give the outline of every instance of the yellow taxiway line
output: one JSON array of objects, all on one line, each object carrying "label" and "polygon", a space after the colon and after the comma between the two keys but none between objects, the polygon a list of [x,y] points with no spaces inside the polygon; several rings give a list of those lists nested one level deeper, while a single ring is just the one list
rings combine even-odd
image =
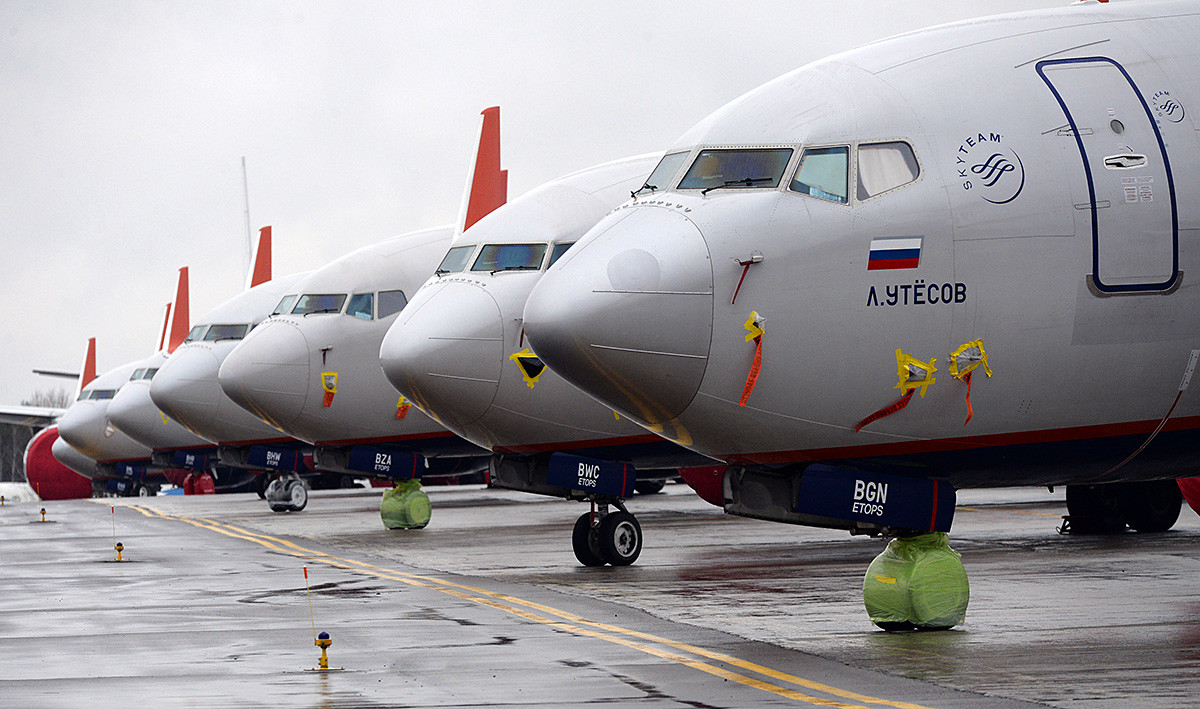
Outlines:
[{"label": "yellow taxiway line", "polygon": [[[246,540],[284,554],[339,568],[445,593],[461,599],[485,605],[560,630],[617,644],[776,695],[817,706],[867,709],[867,705],[884,706],[900,709],[928,709],[922,705],[873,697],[835,687],[777,670],[734,656],[643,632],[592,620],[543,604],[435,577],[407,573],[302,547],[292,542],[213,520],[172,515],[137,505],[128,506],[148,517],[179,521],[235,538]],[[703,658],[754,673],[769,679],[760,679],[697,659]],[[818,697],[781,685],[787,684],[839,698],[833,699]]]}]

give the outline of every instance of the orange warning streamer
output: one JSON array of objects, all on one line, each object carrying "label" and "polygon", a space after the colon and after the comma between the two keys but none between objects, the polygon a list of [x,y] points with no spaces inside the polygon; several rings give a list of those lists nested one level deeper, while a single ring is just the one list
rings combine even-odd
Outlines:
[{"label": "orange warning streamer", "polygon": [[896,413],[906,407],[909,403],[916,389],[909,389],[900,400],[871,414],[858,423],[855,428],[856,433],[866,426],[873,422]]},{"label": "orange warning streamer", "polygon": [[752,365],[740,399],[738,405],[742,407],[746,406],[747,401],[755,386],[761,370],[762,354],[762,335],[760,334],[753,338],[755,343],[755,352]]},{"label": "orange warning streamer", "polygon": [[966,394],[965,399],[968,413],[963,425],[966,426],[973,416],[973,407],[970,398],[972,372],[968,372],[964,375],[963,380],[966,384]]}]

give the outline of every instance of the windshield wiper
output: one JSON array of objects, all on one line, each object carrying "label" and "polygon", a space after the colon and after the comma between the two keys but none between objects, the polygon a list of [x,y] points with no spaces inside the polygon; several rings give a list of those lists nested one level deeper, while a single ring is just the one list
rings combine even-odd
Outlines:
[{"label": "windshield wiper", "polygon": [[656,185],[651,185],[647,182],[635,191],[631,191],[631,198],[636,198],[637,194],[644,190],[648,189],[653,192],[658,190]]},{"label": "windshield wiper", "polygon": [[706,188],[700,192],[703,195],[714,190],[729,187],[736,185],[743,185],[749,187],[758,182],[768,182],[772,181],[772,177],[759,177],[755,178],[747,177],[741,179],[724,181],[723,184]]}]

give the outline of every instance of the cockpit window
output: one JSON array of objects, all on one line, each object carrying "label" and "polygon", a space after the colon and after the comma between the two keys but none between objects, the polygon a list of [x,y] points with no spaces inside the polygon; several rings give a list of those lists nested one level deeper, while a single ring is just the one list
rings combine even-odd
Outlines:
[{"label": "cockpit window", "polygon": [[108,389],[106,390],[86,390],[81,392],[77,400],[101,400],[114,399],[117,390],[112,389]]},{"label": "cockpit window", "polygon": [[382,319],[399,312],[407,305],[407,300],[403,291],[399,290],[379,291],[378,318]]},{"label": "cockpit window", "polygon": [[204,333],[208,327],[208,325],[195,325],[189,332],[184,342],[191,342],[199,340],[202,338]]},{"label": "cockpit window", "polygon": [[374,315],[373,310],[373,293],[361,293],[352,295],[345,314],[366,320],[372,320]]},{"label": "cockpit window", "polygon": [[244,324],[214,324],[205,335],[203,339],[207,341],[230,340],[239,340],[244,339],[251,326]]},{"label": "cockpit window", "polygon": [[831,147],[806,149],[802,155],[800,164],[790,186],[792,191],[822,199],[843,204],[847,203],[848,167],[848,146]]},{"label": "cockpit window", "polygon": [[347,298],[347,294],[305,294],[300,296],[291,312],[300,315],[327,313],[339,313]]},{"label": "cockpit window", "polygon": [[271,315],[277,315],[289,312],[294,304],[298,296],[294,294],[290,295],[285,295],[276,307],[272,312]]},{"label": "cockpit window", "polygon": [[911,146],[906,142],[897,141],[861,145],[858,147],[857,192],[857,200],[864,200],[916,180],[919,174],[919,167]]},{"label": "cockpit window", "polygon": [[439,274],[454,272],[460,272],[464,270],[475,247],[474,245],[453,247],[449,250],[441,263],[435,271]]},{"label": "cockpit window", "polygon": [[151,380],[157,372],[159,368],[139,368],[134,371],[130,378],[130,381],[147,380]]},{"label": "cockpit window", "polygon": [[[688,155],[690,151],[682,151],[665,155],[647,179],[635,194],[639,193],[645,190],[652,192],[668,188],[673,181],[676,174]],[[556,257],[552,255],[551,265]]]},{"label": "cockpit window", "polygon": [[679,184],[679,189],[754,188],[774,188],[778,186],[793,151],[788,148],[768,149],[707,149],[700,152]]},{"label": "cockpit window", "polygon": [[144,368],[140,368],[134,370],[130,377],[129,381],[136,381],[143,378],[143,376],[147,370]]},{"label": "cockpit window", "polygon": [[573,246],[575,242],[570,242],[568,243],[562,243],[554,244],[552,249],[548,267],[553,265],[563,254]]},{"label": "cockpit window", "polygon": [[473,271],[536,270],[540,268],[547,246],[546,244],[489,244],[484,246],[471,269]]}]

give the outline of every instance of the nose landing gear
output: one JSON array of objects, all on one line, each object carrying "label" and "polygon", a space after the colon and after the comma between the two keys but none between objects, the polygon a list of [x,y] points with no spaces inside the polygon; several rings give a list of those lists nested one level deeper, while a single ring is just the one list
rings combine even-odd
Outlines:
[{"label": "nose landing gear", "polygon": [[265,497],[272,511],[277,512],[294,511],[299,512],[307,506],[307,486],[296,474],[286,475],[282,475],[271,481],[266,488]]},{"label": "nose landing gear", "polygon": [[[580,516],[575,523],[572,535],[572,546],[576,557],[584,566],[624,566],[632,564],[639,557],[642,546],[642,532],[636,517],[627,511],[621,499],[592,499],[592,510]],[[618,511],[609,511],[609,504],[617,507]]]}]

